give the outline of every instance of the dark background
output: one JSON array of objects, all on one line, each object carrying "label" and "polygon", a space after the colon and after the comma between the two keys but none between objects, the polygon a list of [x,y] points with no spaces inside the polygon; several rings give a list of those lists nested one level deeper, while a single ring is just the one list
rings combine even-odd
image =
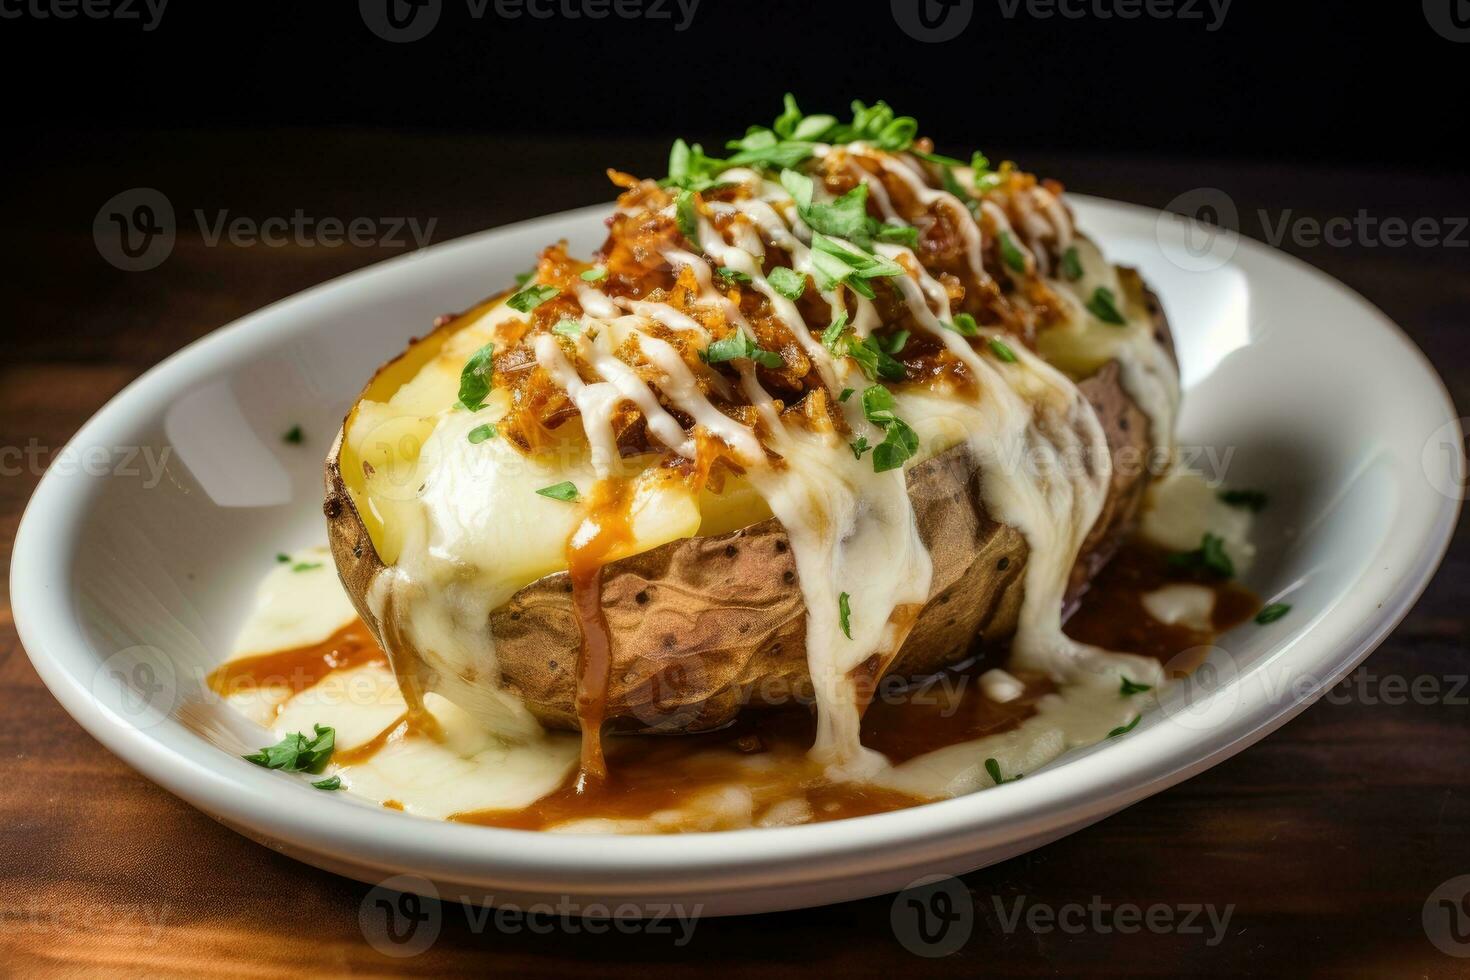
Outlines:
[{"label": "dark background", "polygon": [[[1216,30],[1207,0],[1170,0],[1198,18],[1035,17],[1023,5],[1007,18],[1003,0],[968,0],[972,18],[956,39],[942,43],[920,43],[901,30],[887,0],[818,3],[702,0],[682,32],[677,0],[637,0],[644,11],[658,1],[668,19],[498,17],[493,0],[477,20],[466,0],[415,0],[442,7],[429,35],[412,43],[388,43],[368,30],[357,0],[271,0],[192,2],[173,0],[151,31],[139,20],[21,16],[0,21],[0,82],[20,157],[50,156],[56,133],[101,129],[125,138],[136,130],[332,126],[507,134],[690,137],[715,142],[776,115],[783,91],[794,90],[807,110],[844,112],[852,98],[885,99],[954,151],[978,144],[997,155],[1015,149],[1149,153],[1269,161],[1364,163],[1411,170],[1463,169],[1463,92],[1469,47],[1436,34],[1421,3],[1233,1]],[[54,0],[5,0],[0,9],[13,13]],[[1425,0],[1446,10],[1465,0]],[[141,15],[143,0],[91,0],[133,4]],[[584,0],[536,0],[550,6]],[[911,7],[936,0],[896,0]]]},{"label": "dark background", "polygon": [[[0,17],[0,78],[5,96],[0,165],[0,445],[56,449],[123,386],[184,345],[275,300],[405,251],[401,245],[208,243],[192,212],[262,220],[289,215],[434,221],[433,242],[613,197],[603,167],[660,174],[672,136],[717,142],[773,117],[789,88],[809,111],[844,111],[851,98],[886,99],[954,154],[978,146],[1086,192],[1161,208],[1193,188],[1218,188],[1237,205],[1243,232],[1257,238],[1285,219],[1427,219],[1455,244],[1391,246],[1358,232],[1337,246],[1288,235],[1279,246],[1363,293],[1425,350],[1461,407],[1470,406],[1470,253],[1461,224],[1470,213],[1462,100],[1470,47],[1437,34],[1422,4],[1235,0],[1217,32],[1200,21],[1002,18],[997,0],[975,0],[971,22],[954,41],[922,44],[904,33],[888,4],[702,1],[688,31],[668,21],[471,20],[462,0],[448,1],[433,33],[416,43],[389,44],[369,32],[354,0],[173,0],[153,32],[136,21]],[[392,962],[364,944],[357,913],[368,887],[304,866],[223,827],[134,773],[90,738],[44,688],[20,646],[0,573],[0,881],[0,975],[107,970],[179,976],[410,971],[425,977],[600,974],[641,979],[674,971],[786,977],[815,968],[842,975],[912,976],[947,971],[992,975],[1466,977],[1466,964],[1431,947],[1419,918],[1427,897],[1445,880],[1470,873],[1469,708],[1463,698],[1470,630],[1470,530],[1463,525],[1422,601],[1353,678],[1268,739],[1189,781],[1056,843],[962,878],[976,904],[975,936],[953,959],[919,960],[895,941],[888,897],[789,914],[707,921],[687,949],[657,938],[478,933],[453,909],[432,953]],[[1236,908],[1228,940],[1213,948],[1193,935],[1003,932],[991,902],[1087,903],[1094,895],[1115,903],[1228,903]],[[165,193],[179,219],[172,254],[149,272],[111,266],[92,229],[106,201],[140,187]],[[41,472],[0,475],[0,571],[7,571],[17,524]],[[1460,700],[1388,701],[1381,684],[1424,678]],[[120,913],[136,907],[168,913],[160,936],[131,927]],[[1429,0],[1429,13],[1448,18],[1451,0]]]}]

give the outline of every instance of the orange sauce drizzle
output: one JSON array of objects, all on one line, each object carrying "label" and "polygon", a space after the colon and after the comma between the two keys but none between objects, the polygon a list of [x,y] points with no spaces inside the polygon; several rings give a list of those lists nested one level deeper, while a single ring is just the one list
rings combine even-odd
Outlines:
[{"label": "orange sauce drizzle", "polygon": [[581,756],[574,789],[580,794],[598,790],[608,777],[602,742],[602,732],[613,657],[613,641],[602,607],[602,568],[615,548],[632,540],[628,509],[632,499],[628,482],[614,478],[597,482],[590,492],[585,515],[568,546],[568,569],[572,587],[572,604],[583,637],[578,659],[576,709],[581,731]]},{"label": "orange sauce drizzle", "polygon": [[[481,825],[536,830],[577,818],[640,819],[682,806],[700,792],[733,784],[749,789],[759,814],[776,803],[804,800],[811,823],[916,806],[927,800],[870,785],[829,783],[807,755],[815,730],[810,700],[780,708],[746,711],[728,728],[712,733],[673,736],[603,735],[601,723],[613,647],[600,606],[601,561],[629,534],[626,486],[595,487],[588,507],[587,536],[576,538],[575,566],[585,578],[572,594],[584,627],[584,654],[579,666],[578,713],[583,725],[582,766],[560,789],[523,809],[459,813],[449,819]],[[1261,602],[1244,588],[1171,566],[1165,553],[1129,543],[1096,578],[1065,628],[1075,640],[1155,657],[1181,676],[1197,665],[1188,654],[1256,614]],[[1006,661],[1005,651],[998,649],[926,678],[873,683],[866,691],[861,741],[897,764],[935,749],[1011,730],[1035,713],[1036,701],[1056,688],[1045,676],[1020,674],[1025,689],[1018,699],[1000,704],[985,697],[978,684],[979,674]],[[253,685],[285,685],[299,693],[336,669],[388,660],[363,623],[355,621],[319,644],[228,662],[209,675],[210,688],[221,694]],[[1217,596],[1211,632],[1157,623],[1143,610],[1142,595],[1162,586],[1185,581],[1209,586]],[[333,761],[346,766],[365,761],[388,743],[429,734],[405,718],[366,744],[337,754]],[[877,661],[858,669],[881,677]],[[401,802],[390,800],[382,806],[401,810]]]},{"label": "orange sauce drizzle", "polygon": [[241,689],[286,686],[295,694],[314,686],[334,670],[376,663],[387,663],[388,658],[362,620],[355,620],[317,644],[240,659],[223,664],[208,675],[207,684],[211,691],[224,697]]}]

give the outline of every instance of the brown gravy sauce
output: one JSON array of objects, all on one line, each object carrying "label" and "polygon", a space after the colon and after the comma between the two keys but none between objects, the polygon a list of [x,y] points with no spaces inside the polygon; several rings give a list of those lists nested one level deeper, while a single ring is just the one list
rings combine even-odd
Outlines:
[{"label": "brown gravy sauce", "polygon": [[[696,794],[735,784],[751,791],[757,817],[777,803],[804,808],[806,822],[821,822],[921,805],[925,799],[869,785],[828,783],[807,754],[815,729],[811,706],[796,705],[744,713],[725,730],[698,735],[644,736],[603,733],[599,723],[584,731],[582,764],[562,788],[524,809],[459,813],[451,820],[497,827],[537,830],[575,819],[641,819],[685,805]],[[1249,619],[1260,607],[1259,599],[1242,587],[1170,565],[1166,553],[1129,543],[1095,579],[1065,629],[1077,641],[1153,657],[1182,677],[1196,667],[1195,651],[1212,643],[1218,634]],[[989,652],[903,687],[882,685],[863,717],[862,742],[898,763],[946,746],[1010,730],[1034,714],[1036,701],[1056,688],[1046,676],[1018,674],[1024,694],[1006,704],[990,700],[979,690],[978,675],[1005,662],[1005,652]],[[388,660],[364,625],[356,621],[320,644],[228,663],[209,676],[210,687],[219,693],[270,683],[304,691],[337,668]],[[1216,597],[1212,631],[1204,632],[1152,620],[1141,603],[1143,594],[1182,581],[1211,587]],[[589,724],[596,718],[599,675],[605,685],[611,638],[587,654],[578,705]],[[391,741],[418,734],[405,721],[333,760],[344,765],[362,762]],[[587,781],[589,740],[601,769],[595,784]],[[607,522],[609,537],[626,531],[626,517]],[[596,511],[626,515],[622,505]],[[592,578],[600,583],[600,561]]]}]

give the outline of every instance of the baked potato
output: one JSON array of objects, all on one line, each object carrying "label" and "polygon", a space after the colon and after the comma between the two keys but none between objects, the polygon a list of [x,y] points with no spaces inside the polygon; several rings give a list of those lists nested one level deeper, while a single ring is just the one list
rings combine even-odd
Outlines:
[{"label": "baked potato", "polygon": [[[811,590],[792,531],[778,514],[765,472],[798,468],[776,425],[842,450],[812,467],[835,469],[847,454],[901,482],[923,555],[909,566],[921,590],[881,607],[842,671],[858,709],[884,675],[920,676],[971,657],[1005,650],[1024,622],[1028,587],[1056,580],[1032,620],[1059,619],[1134,525],[1156,454],[1168,454],[1177,381],[1164,311],[1135,272],[1112,266],[1072,227],[1058,187],[1014,170],[951,166],[918,140],[916,157],[858,142],[822,148],[783,172],[705,169],[730,183],[691,177],[688,146],[663,185],[613,174],[625,192],[594,264],[574,261],[560,245],[546,249],[530,282],[442,323],[377,372],[349,413],[326,461],[325,509],[332,552],[349,597],[389,653],[408,697],[433,689],[514,731],[540,725],[574,730],[590,719],[619,731],[671,733],[718,729],[747,708],[814,696]],[[1032,442],[1092,448],[1077,474],[1016,474],[972,416],[915,409],[935,392],[940,402],[1012,402],[1029,414],[1018,424]],[[1057,506],[1082,522],[1069,538],[1011,524],[1016,485],[1045,501],[1072,487]],[[589,533],[604,540],[593,557],[601,624],[590,624],[570,571]],[[589,629],[611,640],[597,714],[586,713]],[[831,619],[851,638],[849,592],[833,589]],[[866,279],[823,260],[834,256],[852,270],[862,259],[883,267]],[[616,522],[605,517],[607,484],[619,484]],[[745,431],[763,452],[740,453]],[[846,220],[847,237],[821,234]]]}]

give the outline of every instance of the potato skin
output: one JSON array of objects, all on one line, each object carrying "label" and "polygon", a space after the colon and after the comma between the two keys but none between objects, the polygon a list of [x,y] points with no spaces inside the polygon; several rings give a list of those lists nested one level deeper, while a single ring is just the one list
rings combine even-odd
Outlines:
[{"label": "potato skin", "polygon": [[[805,608],[787,535],[778,520],[772,519],[723,535],[682,540],[612,563],[604,568],[603,607],[616,649],[605,716],[614,730],[666,733],[706,731],[729,724],[743,707],[785,702],[810,695],[805,649]],[[916,466],[908,475],[908,491],[934,569],[931,595],[887,673],[917,677],[970,657],[1002,652],[1018,621],[1028,549],[1019,531],[990,519],[980,502],[981,474],[963,445]],[[575,699],[580,629],[571,605],[569,576],[562,571],[530,583],[490,616],[504,683],[549,728],[577,729]],[[364,597],[381,564],[337,469],[341,433],[326,465],[326,512],[331,547],[346,591],[370,628],[383,635]],[[1106,502],[1073,570],[1067,601],[1073,603],[1133,527],[1150,477],[1148,466],[1115,466]],[[1101,420],[1113,459],[1148,460],[1150,421],[1122,388],[1118,364],[1111,362],[1078,386]],[[1160,336],[1172,353],[1168,326],[1155,296],[1143,289]]]}]

